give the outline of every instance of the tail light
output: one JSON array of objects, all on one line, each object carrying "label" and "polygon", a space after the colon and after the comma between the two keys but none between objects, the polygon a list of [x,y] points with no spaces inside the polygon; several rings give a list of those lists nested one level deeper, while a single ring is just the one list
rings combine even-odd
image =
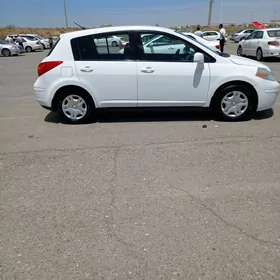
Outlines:
[{"label": "tail light", "polygon": [[38,70],[37,68],[38,76],[39,77],[44,74],[56,67],[63,63],[63,61],[49,61],[47,62],[43,62],[38,65]]},{"label": "tail light", "polygon": [[268,45],[273,46],[277,46],[278,47],[280,45],[278,41],[270,41],[269,40]]},{"label": "tail light", "polygon": [[219,50],[220,49],[220,45],[216,45],[215,47]]}]

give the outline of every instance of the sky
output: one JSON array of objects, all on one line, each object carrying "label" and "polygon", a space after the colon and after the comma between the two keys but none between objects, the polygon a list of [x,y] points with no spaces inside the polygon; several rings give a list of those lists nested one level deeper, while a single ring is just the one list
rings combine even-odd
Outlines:
[{"label": "sky", "polygon": [[[135,25],[142,24],[167,26],[196,25],[198,24],[203,25],[207,24],[209,0],[104,0],[66,0],[68,18],[69,26],[74,26],[73,20],[86,27],[97,27],[102,24],[123,25]],[[24,1],[20,0],[14,0],[12,1],[5,1],[5,5],[1,5],[0,20],[0,27],[11,25],[23,27],[61,27],[65,26],[64,11],[63,0],[28,0]],[[280,0],[215,0],[213,6],[212,23],[246,23],[249,21],[267,22],[273,19],[280,19]]]}]

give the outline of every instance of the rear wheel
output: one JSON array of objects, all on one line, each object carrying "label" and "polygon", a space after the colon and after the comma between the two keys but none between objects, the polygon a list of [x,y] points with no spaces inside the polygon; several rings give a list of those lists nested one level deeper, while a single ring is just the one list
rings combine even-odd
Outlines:
[{"label": "rear wheel", "polygon": [[94,105],[90,96],[86,93],[81,90],[81,91],[75,89],[73,92],[66,92],[61,94],[58,98],[58,111],[65,121],[75,124],[85,123],[85,122],[89,121],[92,113],[94,109]]},{"label": "rear wheel", "polygon": [[246,120],[250,118],[255,109],[255,101],[254,94],[251,89],[245,86],[241,85],[231,85],[221,90],[214,99],[212,108],[214,113],[219,119],[227,121],[239,121]]},{"label": "rear wheel", "polygon": [[115,41],[112,42],[112,47],[117,47],[118,45],[119,44]]},{"label": "rear wheel", "polygon": [[263,53],[261,48],[258,48],[256,54],[256,58],[258,61],[262,61],[263,59]]},{"label": "rear wheel", "polygon": [[11,56],[11,51],[8,49],[3,49],[2,51],[2,55],[6,57]]},{"label": "rear wheel", "polygon": [[32,52],[32,48],[29,46],[28,45],[25,49],[27,53],[28,51],[28,53]]}]

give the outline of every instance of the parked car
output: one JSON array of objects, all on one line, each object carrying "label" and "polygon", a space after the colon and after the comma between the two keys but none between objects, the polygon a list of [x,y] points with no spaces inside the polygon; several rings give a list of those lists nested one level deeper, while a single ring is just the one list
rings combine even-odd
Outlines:
[{"label": "parked car", "polygon": [[0,40],[0,54],[7,57],[8,56],[19,55],[20,53],[20,49],[14,44],[9,44],[2,40]]},{"label": "parked car", "polygon": [[190,38],[194,40],[199,42],[200,43],[205,45],[214,51],[219,51],[220,47],[219,41],[208,41],[203,38],[200,37],[192,33],[182,33],[184,34]]},{"label": "parked car", "polygon": [[231,40],[237,43],[241,41],[241,39],[247,38],[251,33],[255,31],[255,29],[248,29],[244,30],[241,30],[231,35],[230,40]]},{"label": "parked car", "polygon": [[[220,33],[217,31],[204,31],[203,34],[203,38],[208,41],[216,41],[220,39]],[[227,43],[227,36],[226,34],[225,40]]]},{"label": "parked car", "polygon": [[23,38],[23,46],[26,52],[32,52],[38,50],[43,50],[43,47],[39,40],[38,40],[35,38],[31,39],[25,38]]},{"label": "parked car", "polygon": [[123,41],[122,38],[115,36],[111,36],[107,38],[101,38],[95,39],[95,42],[96,46],[101,47],[107,46],[107,42],[108,40],[108,45],[113,47],[117,47],[121,45],[122,41]]},{"label": "parked car", "polygon": [[29,40],[33,40],[32,41],[36,40],[40,41],[40,42],[42,45],[44,49],[46,49],[50,48],[49,40],[48,39],[44,39],[44,38],[36,34],[11,34],[13,35],[8,35],[6,39],[9,37],[13,39],[15,41],[17,36],[19,35],[20,37],[25,38]]},{"label": "parked car", "polygon": [[[225,120],[234,121],[250,118],[254,112],[272,108],[275,102],[280,89],[280,85],[275,79],[269,67],[259,62],[240,57],[213,51],[204,45],[175,30],[153,26],[132,26],[130,27],[113,27],[82,30],[64,34],[52,50],[50,54],[42,60],[38,67],[38,77],[34,85],[35,96],[39,104],[47,109],[58,112],[66,120],[73,123],[80,123],[88,121],[94,113],[96,108],[121,107],[210,107],[214,114]],[[110,38],[114,36],[126,37],[129,42],[125,47],[123,55],[113,51],[108,39],[106,48],[96,48],[95,40],[99,38]],[[174,43],[172,50],[164,48],[156,52],[144,46],[141,41],[141,35],[148,34],[162,35],[161,43]]]},{"label": "parked car", "polygon": [[265,58],[276,57],[280,58],[280,28],[271,28],[267,29],[257,30],[252,33],[245,39],[240,42],[237,49],[237,55],[242,56],[251,56],[256,57],[257,61],[261,61]]}]

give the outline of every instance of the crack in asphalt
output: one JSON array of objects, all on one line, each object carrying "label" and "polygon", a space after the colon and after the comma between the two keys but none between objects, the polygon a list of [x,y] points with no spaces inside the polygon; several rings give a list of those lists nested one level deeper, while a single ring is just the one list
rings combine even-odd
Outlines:
[{"label": "crack in asphalt", "polygon": [[193,195],[188,191],[185,189],[178,187],[173,184],[167,179],[166,180],[167,182],[170,187],[174,189],[179,190],[185,193],[196,203],[198,208],[203,208],[207,211],[209,212],[225,224],[229,227],[232,228],[236,229],[240,234],[245,235],[245,236],[261,243],[268,244],[276,246],[280,246],[280,243],[272,241],[265,240],[257,237],[245,231],[240,227],[236,225],[230,223],[226,220],[210,207],[208,206],[199,199],[194,195]]},{"label": "crack in asphalt", "polygon": [[184,140],[180,141],[152,142],[144,144],[128,144],[112,146],[112,145],[105,146],[85,147],[81,148],[49,149],[34,150],[24,151],[0,152],[1,156],[17,154],[43,153],[48,152],[66,152],[94,150],[117,149],[129,148],[142,147],[157,146],[161,146],[183,144],[191,143],[197,145],[206,145],[204,144],[212,145],[219,144],[223,145],[224,144],[243,143],[250,142],[254,140],[258,142],[265,141],[273,139],[279,139],[280,135],[278,136],[269,136],[265,137],[255,136],[228,136],[216,138],[213,137],[209,138],[203,138],[203,140],[198,139]]}]

